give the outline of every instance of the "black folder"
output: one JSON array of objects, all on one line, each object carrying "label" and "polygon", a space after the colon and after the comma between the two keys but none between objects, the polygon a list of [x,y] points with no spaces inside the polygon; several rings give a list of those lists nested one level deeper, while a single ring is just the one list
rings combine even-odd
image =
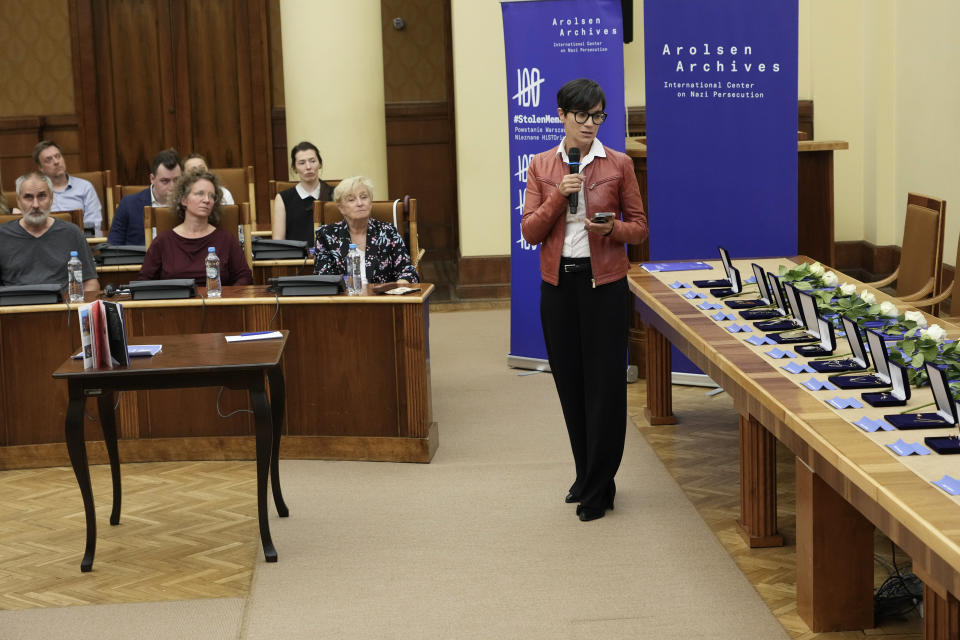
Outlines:
[{"label": "black folder", "polygon": [[9,306],[30,305],[59,303],[63,301],[62,292],[64,286],[57,284],[35,284],[33,285],[20,285],[0,287],[0,306]]},{"label": "black folder", "polygon": [[196,284],[193,278],[176,279],[141,281],[132,281],[129,285],[132,300],[180,299],[196,297]]}]

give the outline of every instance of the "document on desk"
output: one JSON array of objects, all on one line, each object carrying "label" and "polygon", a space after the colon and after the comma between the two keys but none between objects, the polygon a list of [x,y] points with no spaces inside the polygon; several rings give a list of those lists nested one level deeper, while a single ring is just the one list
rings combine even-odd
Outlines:
[{"label": "document on desk", "polygon": [[244,333],[237,335],[230,335],[224,337],[227,342],[235,342],[270,339],[281,338],[283,334],[279,331],[261,331],[259,332],[254,332]]}]

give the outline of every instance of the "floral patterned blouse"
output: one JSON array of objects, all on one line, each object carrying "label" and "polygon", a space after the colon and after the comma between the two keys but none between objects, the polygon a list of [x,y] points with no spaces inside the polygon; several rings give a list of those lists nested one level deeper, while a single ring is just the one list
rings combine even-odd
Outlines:
[{"label": "floral patterned blouse", "polygon": [[[412,282],[419,282],[418,274],[412,263],[402,238],[394,226],[371,218],[368,222],[367,238],[365,256],[365,266],[367,281],[371,283],[380,283],[393,282],[402,279]],[[336,223],[322,226],[316,231],[315,274],[346,274],[346,260],[350,243],[350,232],[345,220]]]}]

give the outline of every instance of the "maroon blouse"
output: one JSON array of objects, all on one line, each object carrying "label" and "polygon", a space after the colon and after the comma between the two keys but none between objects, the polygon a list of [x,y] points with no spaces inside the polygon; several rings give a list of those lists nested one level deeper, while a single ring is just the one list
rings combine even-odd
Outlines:
[{"label": "maroon blouse", "polygon": [[206,286],[205,269],[205,260],[208,253],[208,247],[213,246],[221,262],[221,282],[223,286],[252,284],[252,275],[249,269],[242,249],[236,237],[225,230],[217,229],[206,236],[198,238],[184,238],[171,230],[158,235],[151,244],[147,252],[139,274],[139,280],[194,278],[198,286]]}]

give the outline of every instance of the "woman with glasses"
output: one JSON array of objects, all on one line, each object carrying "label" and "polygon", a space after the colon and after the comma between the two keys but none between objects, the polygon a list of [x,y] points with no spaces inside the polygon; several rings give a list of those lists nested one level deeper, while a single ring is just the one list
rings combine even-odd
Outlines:
[{"label": "woman with glasses", "polygon": [[194,278],[198,286],[206,286],[205,262],[209,247],[214,247],[221,262],[220,273],[223,286],[252,284],[252,276],[236,234],[216,227],[220,219],[222,193],[218,177],[209,171],[188,173],[181,177],[170,191],[168,206],[175,211],[179,224],[172,229],[158,234],[146,254],[138,279],[143,280],[187,278]]},{"label": "woman with glasses", "polygon": [[529,164],[521,232],[530,244],[540,244],[541,294],[541,319],[547,351],[574,456],[576,475],[564,501],[578,504],[576,512],[581,522],[601,518],[614,505],[615,477],[622,457],[626,424],[626,373],[630,304],[626,275],[629,266],[624,245],[641,243],[647,236],[647,223],[631,158],[600,143],[596,133],[606,117],[604,92],[597,82],[583,78],[567,82],[557,93],[558,113],[566,133],[559,146],[536,155]]},{"label": "woman with glasses", "polygon": [[272,221],[272,239],[300,240],[312,244],[314,236],[313,202],[317,200],[332,201],[333,188],[319,178],[322,168],[322,159],[316,146],[309,142],[303,141],[294,146],[291,152],[291,167],[300,179],[296,186],[278,193],[275,200]]}]

